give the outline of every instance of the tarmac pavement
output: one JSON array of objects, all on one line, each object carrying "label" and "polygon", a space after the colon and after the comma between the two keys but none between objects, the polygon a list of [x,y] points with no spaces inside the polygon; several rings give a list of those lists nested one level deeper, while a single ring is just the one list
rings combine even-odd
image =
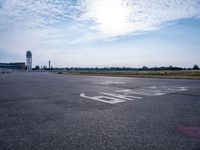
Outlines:
[{"label": "tarmac pavement", "polygon": [[11,73],[9,74],[0,74],[0,150],[98,150],[194,150],[200,150],[200,80],[172,79],[162,79],[144,78],[104,77],[68,75],[45,73]]}]

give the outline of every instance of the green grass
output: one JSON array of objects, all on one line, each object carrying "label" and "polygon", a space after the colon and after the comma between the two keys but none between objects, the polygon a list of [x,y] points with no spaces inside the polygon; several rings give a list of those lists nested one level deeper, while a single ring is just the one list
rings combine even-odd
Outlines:
[{"label": "green grass", "polygon": [[117,71],[100,72],[65,72],[62,74],[71,75],[79,75],[96,76],[111,76],[128,77],[140,77],[157,78],[172,78],[189,79],[200,79],[200,71],[187,70],[181,71],[166,71],[162,70],[164,71],[123,71],[115,72]]}]

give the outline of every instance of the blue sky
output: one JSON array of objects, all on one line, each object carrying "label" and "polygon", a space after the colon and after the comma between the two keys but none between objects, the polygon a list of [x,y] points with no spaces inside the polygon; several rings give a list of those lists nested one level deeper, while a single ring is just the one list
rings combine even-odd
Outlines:
[{"label": "blue sky", "polygon": [[54,67],[104,67],[119,66],[136,67],[147,66],[151,67],[156,66],[167,66],[171,65],[185,67],[191,67],[195,64],[200,64],[200,0],[0,0],[0,62],[12,62],[25,61],[25,52],[30,49],[33,54],[33,66],[38,65],[48,65],[48,60],[51,60]]}]

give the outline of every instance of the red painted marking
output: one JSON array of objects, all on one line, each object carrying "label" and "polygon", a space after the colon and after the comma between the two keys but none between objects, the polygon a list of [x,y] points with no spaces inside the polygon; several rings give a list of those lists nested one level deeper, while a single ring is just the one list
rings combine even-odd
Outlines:
[{"label": "red painted marking", "polygon": [[196,138],[200,139],[200,127],[178,127],[178,131],[182,132],[184,135],[194,138]]}]

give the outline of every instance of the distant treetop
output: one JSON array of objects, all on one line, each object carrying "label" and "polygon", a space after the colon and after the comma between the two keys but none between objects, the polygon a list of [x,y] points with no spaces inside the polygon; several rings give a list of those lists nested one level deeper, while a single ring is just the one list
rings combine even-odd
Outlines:
[{"label": "distant treetop", "polygon": [[199,70],[199,67],[196,63],[193,67],[193,70]]}]

